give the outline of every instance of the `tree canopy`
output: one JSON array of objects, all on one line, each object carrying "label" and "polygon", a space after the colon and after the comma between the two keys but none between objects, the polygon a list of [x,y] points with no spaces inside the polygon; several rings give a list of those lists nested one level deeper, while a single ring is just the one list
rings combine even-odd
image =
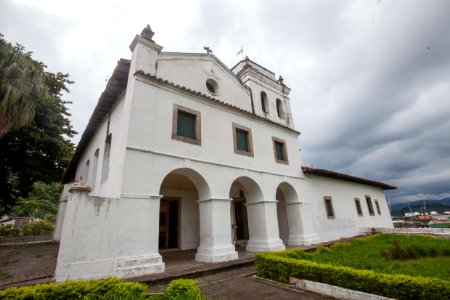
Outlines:
[{"label": "tree canopy", "polygon": [[32,59],[32,52],[25,52],[25,48],[20,45],[13,45],[0,37],[0,154],[0,215],[8,213],[19,197],[25,197],[30,192],[34,182],[39,181],[46,183],[57,182],[61,180],[64,169],[73,153],[73,145],[70,140],[76,133],[71,125],[67,106],[70,102],[62,100],[62,92],[68,92],[67,85],[72,84],[68,74],[48,72],[44,63]]}]

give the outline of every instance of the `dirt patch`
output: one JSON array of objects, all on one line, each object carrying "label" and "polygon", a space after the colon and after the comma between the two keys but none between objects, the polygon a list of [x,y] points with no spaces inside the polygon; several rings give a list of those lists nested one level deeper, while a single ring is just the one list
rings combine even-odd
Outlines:
[{"label": "dirt patch", "polygon": [[28,244],[4,245],[0,246],[0,289],[5,288],[11,285],[25,281],[30,280],[46,278],[52,278],[55,270],[59,244],[50,242],[46,242],[44,243]]}]

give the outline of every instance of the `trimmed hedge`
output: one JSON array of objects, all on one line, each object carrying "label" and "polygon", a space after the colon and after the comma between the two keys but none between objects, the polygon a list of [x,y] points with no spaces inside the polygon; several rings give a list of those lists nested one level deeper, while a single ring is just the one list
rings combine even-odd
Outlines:
[{"label": "trimmed hedge", "polygon": [[202,292],[197,286],[197,281],[189,279],[177,279],[170,282],[164,294],[156,295],[147,295],[148,286],[144,284],[131,282],[123,282],[117,278],[102,279],[85,281],[81,280],[75,281],[67,281],[59,283],[39,284],[33,286],[17,287],[12,287],[4,290],[0,290],[0,299],[17,300],[21,299],[26,300],[32,299],[35,300],[81,299],[86,300],[95,299],[138,300],[147,299],[170,300],[200,300],[204,299]]},{"label": "trimmed hedge", "polygon": [[200,300],[204,298],[201,291],[197,286],[197,281],[192,279],[177,279],[172,281],[171,281],[167,288],[166,295],[168,299],[180,300],[189,299],[196,300]]},{"label": "trimmed hedge", "polygon": [[306,253],[300,250],[293,250],[275,253],[270,252],[264,253],[260,253],[256,255],[256,266],[258,276],[286,283],[288,283],[289,276],[320,282],[379,295],[400,299],[450,299],[450,281],[443,280],[436,278],[417,277],[406,275],[394,275],[379,273],[368,270],[359,270],[343,266],[339,266],[323,263],[318,263],[305,259]]},{"label": "trimmed hedge", "polygon": [[146,299],[147,286],[143,284],[131,282],[123,282],[116,278],[108,278],[106,279],[84,281],[67,281],[55,284],[51,283],[47,284],[40,284],[32,286],[18,287],[13,287],[0,291],[0,299],[33,299],[37,300],[58,299],[129,299]]}]

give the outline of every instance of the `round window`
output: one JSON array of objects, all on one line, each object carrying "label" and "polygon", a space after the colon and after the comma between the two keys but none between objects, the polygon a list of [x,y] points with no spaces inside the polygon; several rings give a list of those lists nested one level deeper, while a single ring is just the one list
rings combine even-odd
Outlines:
[{"label": "round window", "polygon": [[215,80],[214,82],[214,80],[210,78],[211,79],[207,79],[206,84],[206,86],[209,92],[213,94],[217,94],[218,90],[218,86],[216,82]]}]

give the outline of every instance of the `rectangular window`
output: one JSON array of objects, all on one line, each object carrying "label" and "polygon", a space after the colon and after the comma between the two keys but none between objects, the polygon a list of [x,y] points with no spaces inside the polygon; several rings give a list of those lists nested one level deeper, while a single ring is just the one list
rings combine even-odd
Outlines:
[{"label": "rectangular window", "polygon": [[249,152],[248,137],[248,132],[240,129],[236,129],[236,137],[237,149],[242,151]]},{"label": "rectangular window", "polygon": [[284,140],[273,137],[272,138],[273,142],[274,154],[276,162],[281,163],[288,164],[288,159],[286,149],[286,144]]},{"label": "rectangular window", "polygon": [[200,112],[178,105],[174,104],[173,115],[172,138],[173,139],[197,145],[201,145],[201,127]]},{"label": "rectangular window", "polygon": [[378,201],[379,200],[375,200],[375,204],[377,211],[378,215],[381,215],[381,212],[380,207]]},{"label": "rectangular window", "polygon": [[333,206],[331,197],[324,197],[324,201],[327,217],[328,218],[330,219],[335,218]]},{"label": "rectangular window", "polygon": [[362,208],[361,207],[360,200],[357,198],[354,199],[357,212],[357,213],[359,216],[363,216]]},{"label": "rectangular window", "polygon": [[196,120],[196,116],[185,112],[180,110],[179,112],[178,110],[177,125],[177,135],[193,139],[197,138],[196,137],[195,126]]},{"label": "rectangular window", "polygon": [[367,205],[368,206],[369,214],[373,216],[374,214],[374,210],[370,196],[365,196]]},{"label": "rectangular window", "polygon": [[242,126],[235,123],[232,124],[232,125],[234,145],[234,152],[237,154],[245,155],[254,157],[253,156],[253,152],[252,139],[251,129],[247,127]]}]

